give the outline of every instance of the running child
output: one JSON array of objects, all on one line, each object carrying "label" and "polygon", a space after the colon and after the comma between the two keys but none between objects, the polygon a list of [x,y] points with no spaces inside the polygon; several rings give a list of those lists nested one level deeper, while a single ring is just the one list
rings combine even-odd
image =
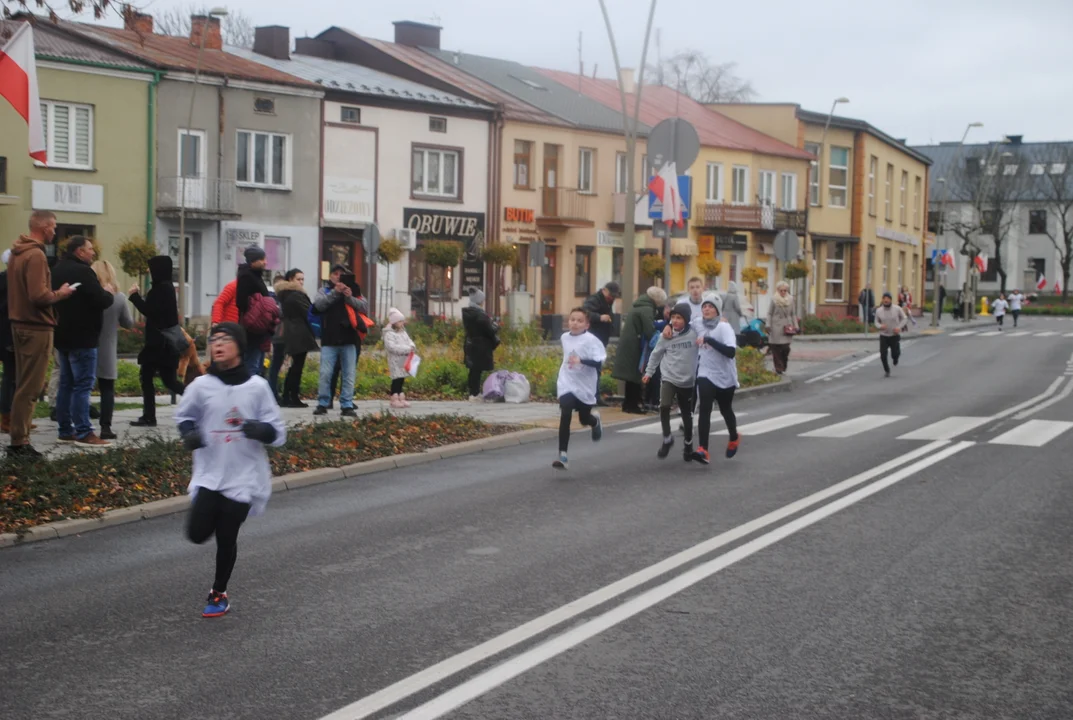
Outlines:
[{"label": "running child", "polygon": [[1000,330],[1003,329],[1004,318],[1009,305],[1004,294],[1000,293],[997,299],[992,302],[991,308]]},{"label": "running child", "polygon": [[669,329],[665,329],[652,353],[642,381],[646,386],[658,367],[662,376],[660,391],[660,416],[663,434],[662,444],[657,454],[660,459],[666,459],[674,442],[671,432],[670,417],[672,405],[676,398],[681,412],[684,436],[684,459],[689,462],[693,459],[692,436],[693,427],[692,416],[692,407],[698,360],[697,333],[690,325],[691,309],[687,303],[678,303],[671,312]]},{"label": "running child", "polygon": [[206,618],[223,616],[230,610],[227,587],[237,556],[237,537],[241,526],[249,516],[263,513],[271,493],[271,471],[264,445],[282,446],[285,442],[286,428],[270,387],[263,378],[251,375],[243,361],[247,340],[245,329],[237,323],[224,322],[214,326],[209,339],[211,363],[207,374],[197,378],[187,388],[175,413],[184,448],[193,452],[193,476],[188,490],[194,502],[188,517],[187,534],[192,543],[201,544],[215,533],[217,546],[215,577],[203,614]]},{"label": "running child", "polygon": [[697,384],[700,398],[698,424],[698,450],[692,454],[694,459],[705,464],[710,462],[709,450],[710,418],[713,407],[713,401],[717,403],[730,435],[725,457],[732,458],[736,454],[740,440],[732,404],[735,391],[739,385],[736,364],[736,335],[727,319],[720,316],[714,296],[706,296],[702,303],[702,316],[699,324],[693,324],[698,336],[696,342],[699,349],[699,366]]},{"label": "running child", "polygon": [[602,425],[599,413],[592,410],[596,403],[595,389],[599,378],[599,370],[606,358],[606,348],[597,337],[588,332],[589,322],[587,312],[579,307],[571,310],[568,319],[568,332],[561,336],[563,359],[557,378],[557,392],[561,411],[559,431],[559,458],[553,462],[553,467],[565,470],[568,466],[568,449],[572,416],[575,410],[582,425],[592,427],[591,434],[594,443],[602,438]]}]

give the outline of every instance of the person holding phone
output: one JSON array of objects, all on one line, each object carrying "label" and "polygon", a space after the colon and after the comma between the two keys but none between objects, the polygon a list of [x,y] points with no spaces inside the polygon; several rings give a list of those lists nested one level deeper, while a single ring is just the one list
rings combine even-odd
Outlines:
[{"label": "person holding phone", "polygon": [[[337,365],[341,371],[342,386],[340,396],[341,416],[346,417],[356,416],[353,400],[357,358],[357,346],[360,341],[359,331],[360,315],[368,312],[368,303],[355,294],[353,289],[355,276],[344,266],[340,264],[333,267],[330,277],[330,286],[316,296],[313,305],[313,312],[321,317],[321,361],[318,388],[318,404],[313,415],[326,415],[331,399],[331,379]],[[351,280],[349,285],[343,280]]]}]

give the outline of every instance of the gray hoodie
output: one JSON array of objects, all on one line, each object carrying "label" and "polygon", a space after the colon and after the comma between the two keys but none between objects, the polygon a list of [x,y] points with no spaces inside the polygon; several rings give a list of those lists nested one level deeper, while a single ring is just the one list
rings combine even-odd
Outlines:
[{"label": "gray hoodie", "polygon": [[663,380],[681,388],[692,388],[695,384],[698,359],[697,332],[688,324],[682,332],[674,335],[669,340],[661,335],[656,346],[652,352],[645,374],[651,377],[659,367]]}]

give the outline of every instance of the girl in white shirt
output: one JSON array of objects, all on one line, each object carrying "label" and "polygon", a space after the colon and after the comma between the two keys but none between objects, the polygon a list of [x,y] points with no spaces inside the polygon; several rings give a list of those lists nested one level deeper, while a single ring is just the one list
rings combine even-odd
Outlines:
[{"label": "girl in white shirt", "polygon": [[1001,331],[1003,325],[1004,317],[1009,306],[1004,294],[1000,293],[999,297],[992,303],[992,312],[995,317]]},{"label": "girl in white shirt", "polygon": [[600,415],[592,410],[597,400],[595,393],[602,364],[606,358],[606,350],[602,342],[588,331],[589,324],[588,315],[582,308],[573,308],[568,318],[569,331],[561,336],[563,359],[557,378],[557,390],[561,411],[559,431],[559,458],[553,462],[553,467],[565,470],[568,466],[567,453],[570,435],[570,428],[573,412],[577,412],[581,424],[592,428],[592,441],[599,441],[602,435],[602,427]]},{"label": "girl in white shirt", "polygon": [[1013,325],[1016,329],[1018,322],[1024,300],[1024,296],[1019,289],[1015,289],[1008,297],[1009,307],[1010,313],[1013,318]]},{"label": "girl in white shirt", "polygon": [[694,328],[698,334],[699,364],[697,385],[700,393],[700,405],[698,423],[698,450],[692,454],[694,459],[705,464],[710,462],[709,450],[710,418],[714,402],[718,404],[729,434],[726,457],[731,458],[737,453],[740,439],[732,406],[734,393],[739,384],[736,365],[736,334],[727,320],[720,318],[714,298],[706,297],[702,303],[702,319]]}]

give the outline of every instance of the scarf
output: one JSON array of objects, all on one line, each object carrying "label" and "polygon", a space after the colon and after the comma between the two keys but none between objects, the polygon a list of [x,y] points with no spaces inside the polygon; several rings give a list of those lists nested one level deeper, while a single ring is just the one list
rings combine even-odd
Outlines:
[{"label": "scarf", "polygon": [[785,297],[776,291],[772,301],[774,302],[774,304],[780,307],[791,307],[793,299],[789,292]]},{"label": "scarf", "polygon": [[250,374],[244,363],[240,362],[235,367],[228,369],[222,369],[214,363],[211,363],[208,369],[208,373],[214,375],[227,385],[234,386],[242,385],[250,379]]}]

